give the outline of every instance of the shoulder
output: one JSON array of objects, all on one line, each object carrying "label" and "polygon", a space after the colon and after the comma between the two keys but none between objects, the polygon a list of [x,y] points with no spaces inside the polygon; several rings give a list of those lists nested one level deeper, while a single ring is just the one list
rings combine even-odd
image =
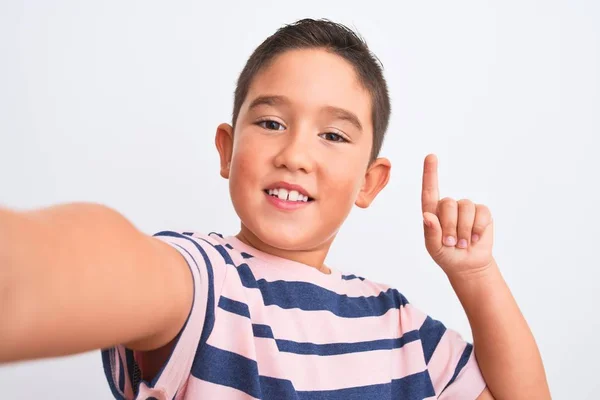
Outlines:
[{"label": "shoulder", "polygon": [[212,232],[207,234],[193,231],[186,231],[166,230],[155,233],[153,236],[170,244],[179,249],[183,250],[191,256],[196,256],[200,255],[204,262],[208,262],[211,264],[215,262],[223,262],[231,264],[231,248],[225,248],[225,244],[222,240],[222,235]]},{"label": "shoulder", "polygon": [[207,234],[193,231],[173,231],[161,231],[154,234],[153,236],[166,242],[177,249],[186,260],[194,278],[194,286],[197,292],[204,293],[207,298],[209,309],[213,309],[215,304],[219,297],[228,271],[233,262],[232,258],[235,254],[232,249],[226,247],[221,235],[213,232]]}]

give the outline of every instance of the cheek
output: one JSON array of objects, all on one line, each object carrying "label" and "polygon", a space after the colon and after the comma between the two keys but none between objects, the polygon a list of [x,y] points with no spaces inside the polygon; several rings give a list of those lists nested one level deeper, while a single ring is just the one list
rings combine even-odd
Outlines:
[{"label": "cheek", "polygon": [[347,164],[345,163],[332,163],[327,166],[323,175],[328,177],[324,184],[329,198],[333,200],[339,206],[345,204],[351,207],[354,203],[362,185],[362,179],[364,175],[363,169],[356,163]]},{"label": "cheek", "polygon": [[230,197],[236,212],[242,221],[247,221],[251,214],[250,210],[257,205],[256,202],[258,197],[251,194],[258,188],[261,175],[261,169],[256,156],[248,147],[242,146],[234,146],[230,170],[229,181],[229,187]]},{"label": "cheek", "polygon": [[236,179],[246,180],[248,179],[252,181],[257,179],[257,174],[263,166],[264,162],[266,158],[264,146],[258,145],[257,141],[246,136],[240,135],[239,138],[234,139],[234,144],[232,158],[232,163],[231,167],[232,171],[232,175],[231,179],[238,180]]},{"label": "cheek", "polygon": [[234,145],[229,180],[229,189],[231,198],[235,209],[241,217],[248,217],[251,210],[259,204],[261,197],[257,195],[271,166],[270,161],[269,149],[259,144],[256,136],[252,137],[249,135],[240,135],[240,137],[234,139]]},{"label": "cheek", "polygon": [[252,156],[252,152],[239,152],[233,156],[232,163],[232,172],[234,172],[235,176],[241,175],[242,178],[245,175],[252,175],[253,169],[256,168],[256,158]]}]

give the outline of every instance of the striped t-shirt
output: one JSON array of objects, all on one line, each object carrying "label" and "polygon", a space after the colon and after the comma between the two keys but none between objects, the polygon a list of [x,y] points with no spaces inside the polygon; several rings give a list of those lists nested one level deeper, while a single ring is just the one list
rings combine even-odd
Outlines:
[{"label": "striped t-shirt", "polygon": [[194,295],[192,309],[167,362],[151,382],[141,380],[135,353],[121,345],[102,351],[104,370],[113,394],[117,399],[234,400],[338,399],[342,400],[395,399],[476,399],[485,387],[471,344],[466,342],[456,333],[412,306],[396,289],[330,268],[330,275],[303,264],[258,251],[232,236],[165,231],[154,235],[176,248],[188,262],[194,279]]}]

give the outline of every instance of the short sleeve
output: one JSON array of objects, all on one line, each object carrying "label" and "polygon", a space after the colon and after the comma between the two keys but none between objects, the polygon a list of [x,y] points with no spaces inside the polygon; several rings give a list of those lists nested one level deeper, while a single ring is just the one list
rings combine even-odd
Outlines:
[{"label": "short sleeve", "polygon": [[437,398],[448,400],[460,399],[464,400],[475,399],[482,393],[486,386],[475,357],[474,348],[472,344],[464,340],[459,333],[447,328],[443,323],[428,316],[424,315],[424,319],[419,329],[419,335],[421,340],[426,366]]},{"label": "short sleeve", "polygon": [[[186,260],[193,277],[193,298],[192,305],[186,321],[175,339],[173,350],[155,378],[150,382],[142,380],[136,358],[135,352],[120,345],[102,350],[102,360],[105,374],[114,398],[122,400],[155,398],[159,400],[166,399],[171,400],[183,391],[189,378],[192,365],[198,347],[205,343],[214,323],[215,299],[215,294],[220,292],[226,269],[222,257],[212,244],[212,239],[208,236],[184,232],[162,231],[153,236],[174,247]],[[149,318],[151,310],[141,310],[139,318]]]}]

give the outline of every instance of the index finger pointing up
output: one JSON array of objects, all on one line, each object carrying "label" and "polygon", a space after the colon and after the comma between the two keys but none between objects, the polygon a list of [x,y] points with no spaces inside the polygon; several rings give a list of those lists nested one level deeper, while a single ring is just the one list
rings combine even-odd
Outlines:
[{"label": "index finger pointing up", "polygon": [[422,195],[422,211],[436,214],[439,197],[437,166],[438,162],[437,158],[434,154],[430,154],[425,157],[423,172]]}]

